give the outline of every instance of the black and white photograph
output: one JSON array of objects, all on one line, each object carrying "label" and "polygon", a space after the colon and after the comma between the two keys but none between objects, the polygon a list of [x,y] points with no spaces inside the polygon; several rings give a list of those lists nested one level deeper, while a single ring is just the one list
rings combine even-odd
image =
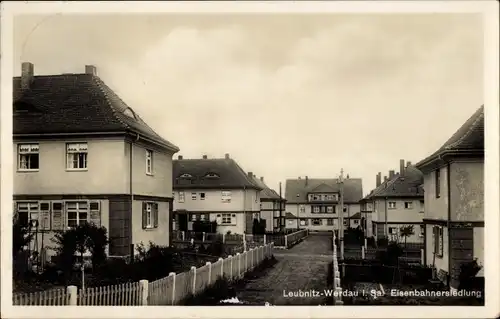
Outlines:
[{"label": "black and white photograph", "polygon": [[[7,317],[82,317],[133,316],[221,318],[238,317],[323,318],[335,316],[412,316],[428,305],[422,317],[495,317],[498,313],[498,287],[490,287],[498,278],[499,157],[498,94],[498,3],[494,1],[427,2],[318,2],[178,2],[74,2],[20,3],[2,2],[1,111],[2,306]],[[144,312],[143,306],[160,306]]]}]

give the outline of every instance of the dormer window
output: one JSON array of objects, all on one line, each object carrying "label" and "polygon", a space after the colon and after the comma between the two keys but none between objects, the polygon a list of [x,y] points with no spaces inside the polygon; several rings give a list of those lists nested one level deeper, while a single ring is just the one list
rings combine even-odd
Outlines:
[{"label": "dormer window", "polygon": [[128,108],[124,110],[123,113],[124,114],[128,116],[129,117],[134,118],[132,119],[137,119],[135,114],[133,110],[130,108]]},{"label": "dormer window", "polygon": [[209,179],[218,179],[219,177],[220,176],[215,173],[209,172],[211,173],[207,173],[204,177],[204,178]]},{"label": "dormer window", "polygon": [[182,179],[192,179],[193,177],[192,175],[188,174],[183,174],[179,177]]}]

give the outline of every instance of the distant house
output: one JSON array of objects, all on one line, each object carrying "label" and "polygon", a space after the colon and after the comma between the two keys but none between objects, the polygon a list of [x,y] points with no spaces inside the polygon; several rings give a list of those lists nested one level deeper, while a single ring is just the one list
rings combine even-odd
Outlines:
[{"label": "distant house", "polygon": [[84,223],[92,222],[107,227],[110,243],[108,249],[110,255],[124,256],[131,253],[131,244],[152,241],[161,245],[169,245],[169,224],[172,207],[172,156],[180,149],[157,134],[110,88],[98,77],[95,66],[85,66],[85,73],[35,76],[33,63],[22,63],[22,76],[13,79],[14,193],[14,211],[22,221],[38,220],[37,246],[29,249],[38,249],[52,245],[51,239],[56,231],[62,231]]},{"label": "distant house", "polygon": [[423,222],[424,212],[424,191],[422,187],[423,181],[423,176],[421,172],[408,162],[405,168],[405,162],[402,158],[400,161],[400,173],[396,174],[394,170],[389,171],[389,175],[382,184],[381,179],[381,173],[378,173],[377,178],[376,188],[361,201],[363,214],[366,216],[366,222],[367,238],[372,236],[376,239],[386,237],[392,241],[405,241],[400,235],[400,231],[403,227],[413,225],[414,234],[406,238],[406,241],[410,243],[423,243],[424,239],[424,226]]},{"label": "distant house", "polygon": [[[484,262],[484,107],[480,107],[441,148],[417,164],[418,168],[424,173],[425,205],[424,222],[426,226],[425,231],[425,263],[436,268],[439,278],[453,288],[458,288],[458,278],[461,264],[476,259],[481,266]],[[477,276],[485,276],[482,269]]]},{"label": "distant house", "polygon": [[252,233],[253,218],[260,214],[260,193],[263,189],[254,181],[253,172],[246,173],[227,153],[224,158],[209,159],[205,154],[202,159],[184,159],[181,155],[173,163],[174,217],[174,229],[183,231],[192,230],[193,221],[217,221],[217,232],[222,233],[230,232],[235,234]]},{"label": "distant house", "polygon": [[340,186],[337,179],[313,179],[306,176],[305,178],[289,179],[286,182],[285,196],[286,200],[286,228],[307,228],[312,231],[330,231],[339,229],[338,221],[339,215],[343,213],[344,217],[344,228],[348,228],[349,222],[348,218],[360,212],[360,206],[359,202],[362,198],[362,180],[357,178],[350,178],[344,179],[344,207],[340,207]]},{"label": "distant house", "polygon": [[[284,216],[284,205],[285,200],[275,191],[267,186],[264,181],[263,177],[258,178],[254,175],[254,182],[262,188],[260,195],[260,218],[266,220],[266,231],[271,232],[277,232],[281,229],[280,218]],[[282,209],[280,211],[280,204]],[[282,216],[279,215],[281,211]]]}]

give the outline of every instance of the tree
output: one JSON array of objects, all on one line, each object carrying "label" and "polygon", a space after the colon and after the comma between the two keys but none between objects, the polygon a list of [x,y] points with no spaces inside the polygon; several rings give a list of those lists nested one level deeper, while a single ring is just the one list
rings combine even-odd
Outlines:
[{"label": "tree", "polygon": [[400,237],[403,237],[404,239],[404,247],[406,251],[406,248],[407,238],[413,235],[414,235],[414,226],[412,225],[407,225],[401,228],[400,229]]},{"label": "tree", "polygon": [[17,216],[14,216],[13,221],[13,258],[15,259],[20,252],[24,250],[24,247],[29,245],[32,240],[34,236],[34,233],[32,233],[29,225],[25,225]]}]

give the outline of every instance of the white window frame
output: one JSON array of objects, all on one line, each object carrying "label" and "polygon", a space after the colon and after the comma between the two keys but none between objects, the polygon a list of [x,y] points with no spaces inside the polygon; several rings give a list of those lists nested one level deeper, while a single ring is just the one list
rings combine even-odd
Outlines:
[{"label": "white window frame", "polygon": [[[18,153],[18,171],[39,171],[40,161],[39,143],[23,143],[18,145],[17,151]],[[38,168],[31,168],[31,156],[35,156],[34,155],[38,156]]]},{"label": "white window frame", "polygon": [[231,191],[221,191],[221,202],[224,203],[230,203],[231,201]]},{"label": "white window frame", "polygon": [[[37,201],[18,201],[20,202],[16,202],[16,207],[18,215],[19,213],[20,212],[27,213],[28,221],[28,226],[32,219],[39,220],[40,214],[40,203]],[[23,206],[26,205],[26,208],[21,208],[21,206]],[[41,225],[38,226],[41,227]]]},{"label": "white window frame", "polygon": [[388,202],[388,209],[396,209],[396,203],[395,201],[392,201]]},{"label": "white window frame", "polygon": [[154,204],[151,202],[147,202],[145,203],[146,221],[146,226],[145,224],[146,229],[150,229],[154,228],[154,220],[153,208]]},{"label": "white window frame", "polygon": [[153,151],[148,149],[146,149],[146,174],[149,175],[153,175]]},{"label": "white window frame", "polygon": [[318,206],[313,206],[313,213],[320,213],[320,207]]},{"label": "white window frame", "polygon": [[180,203],[184,203],[185,201],[185,193],[183,191],[179,191],[179,197],[178,202]]},{"label": "white window frame", "polygon": [[206,193],[202,192],[200,194],[200,200],[205,200],[206,196]]},{"label": "white window frame", "polygon": [[[88,223],[90,222],[90,205],[89,201],[66,201],[64,206],[65,222],[65,228],[70,229],[71,229],[80,225],[82,225],[83,218],[79,218],[81,213],[86,213],[86,218],[85,222]],[[76,219],[70,219],[69,217],[69,213],[73,211],[76,215]],[[70,226],[69,223],[70,220],[76,220],[76,225],[74,226]],[[86,207],[87,208],[80,208],[80,207],[83,203]],[[75,209],[69,207],[75,204]]]},{"label": "white window frame", "polygon": [[222,213],[221,216],[221,225],[233,225],[232,216],[232,214],[230,213]]},{"label": "white window frame", "polygon": [[323,225],[322,220],[321,218],[313,218],[311,224],[313,226],[321,226]]},{"label": "white window frame", "polygon": [[334,219],[330,218],[328,219],[327,220],[327,226],[334,226]]},{"label": "white window frame", "polygon": [[413,209],[413,202],[409,201],[405,201],[404,204],[404,208],[407,209]]},{"label": "white window frame", "polygon": [[299,212],[301,213],[305,213],[306,212],[305,207],[304,205],[300,205],[299,208]]},{"label": "white window frame", "polygon": [[398,234],[398,227],[389,227],[388,230],[389,235],[394,235]]},{"label": "white window frame", "polygon": [[191,200],[197,200],[197,193],[196,192],[192,192],[191,195]]},{"label": "white window frame", "polygon": [[334,207],[332,206],[327,206],[327,213],[334,213]]},{"label": "white window frame", "polygon": [[[88,142],[76,142],[74,143],[66,143],[66,170],[71,171],[84,171],[88,170]],[[80,168],[80,154],[83,158],[83,163]],[[76,156],[76,168],[75,165],[75,154]]]}]

